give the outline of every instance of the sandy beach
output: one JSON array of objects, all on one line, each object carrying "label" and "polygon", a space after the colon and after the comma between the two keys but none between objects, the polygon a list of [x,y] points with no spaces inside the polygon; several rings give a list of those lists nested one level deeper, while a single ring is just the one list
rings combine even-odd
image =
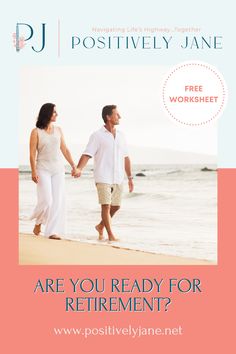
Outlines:
[{"label": "sandy beach", "polygon": [[19,264],[22,265],[215,265],[216,263],[205,260],[200,260],[196,259],[149,253],[140,251],[121,249],[118,243],[110,244],[103,243],[101,244],[90,244],[76,241],[62,240],[58,241],[39,236],[35,236],[28,234],[20,234],[19,241]]}]

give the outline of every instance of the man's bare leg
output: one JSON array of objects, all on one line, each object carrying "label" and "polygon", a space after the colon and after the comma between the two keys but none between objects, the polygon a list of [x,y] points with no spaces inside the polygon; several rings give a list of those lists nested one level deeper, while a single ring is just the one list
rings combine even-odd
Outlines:
[{"label": "man's bare leg", "polygon": [[[99,240],[104,240],[104,234],[103,236],[104,226],[105,228],[103,221],[101,221],[97,226],[96,224],[95,229],[98,231],[99,235]],[[111,204],[110,209],[110,217],[112,218],[115,213],[120,209],[120,206],[112,206]]]}]

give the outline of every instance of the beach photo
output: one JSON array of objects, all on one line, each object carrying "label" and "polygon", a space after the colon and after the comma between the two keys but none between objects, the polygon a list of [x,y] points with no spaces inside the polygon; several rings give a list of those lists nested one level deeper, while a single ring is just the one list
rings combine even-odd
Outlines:
[{"label": "beach photo", "polygon": [[[169,66],[132,67],[126,66],[85,66],[31,67],[27,66],[21,69],[20,82],[19,165],[19,264],[26,265],[151,265],[217,265],[217,123],[199,127],[186,127],[171,121],[164,113],[161,102],[161,85]],[[40,201],[42,196],[51,202],[55,199],[56,206],[60,205],[60,212],[51,206],[42,216]],[[38,182],[46,179],[51,193],[40,190]],[[58,157],[59,163],[47,165],[44,161],[55,161],[54,155]],[[52,182],[56,174],[63,176]],[[35,167],[33,172],[30,155]],[[110,186],[108,191],[103,185]],[[47,115],[48,121],[42,121]]]}]

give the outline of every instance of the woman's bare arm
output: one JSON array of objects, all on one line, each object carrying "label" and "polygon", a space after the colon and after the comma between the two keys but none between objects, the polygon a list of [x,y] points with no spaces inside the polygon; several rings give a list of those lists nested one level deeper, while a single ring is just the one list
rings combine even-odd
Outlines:
[{"label": "woman's bare arm", "polygon": [[35,183],[38,183],[38,178],[36,168],[36,155],[37,151],[38,139],[37,129],[35,128],[34,128],[31,133],[30,140],[30,163],[31,167],[32,179]]},{"label": "woman's bare arm", "polygon": [[73,170],[74,169],[76,168],[75,164],[73,160],[70,152],[66,145],[64,137],[61,129],[59,127],[61,134],[61,145],[60,147],[61,151],[65,158],[68,162]]}]

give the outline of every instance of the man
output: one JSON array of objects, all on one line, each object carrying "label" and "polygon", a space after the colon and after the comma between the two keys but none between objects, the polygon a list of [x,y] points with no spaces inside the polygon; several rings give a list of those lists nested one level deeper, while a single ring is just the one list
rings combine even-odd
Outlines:
[{"label": "man", "polygon": [[104,239],[103,231],[105,226],[107,232],[109,241],[118,241],[118,239],[113,233],[111,227],[111,219],[120,208],[122,192],[122,186],[124,178],[124,173],[125,171],[128,178],[129,193],[133,191],[133,178],[131,172],[131,163],[128,155],[126,142],[122,133],[118,130],[116,130],[116,125],[119,125],[120,116],[115,105],[106,105],[102,111],[102,115],[105,125],[100,129],[92,134],[85,150],[79,161],[77,168],[73,173],[74,177],[80,177],[83,169],[90,158],[94,157],[94,176],[97,189],[99,202],[101,205],[101,215],[102,219],[100,223],[95,227],[99,234],[99,241]]}]

